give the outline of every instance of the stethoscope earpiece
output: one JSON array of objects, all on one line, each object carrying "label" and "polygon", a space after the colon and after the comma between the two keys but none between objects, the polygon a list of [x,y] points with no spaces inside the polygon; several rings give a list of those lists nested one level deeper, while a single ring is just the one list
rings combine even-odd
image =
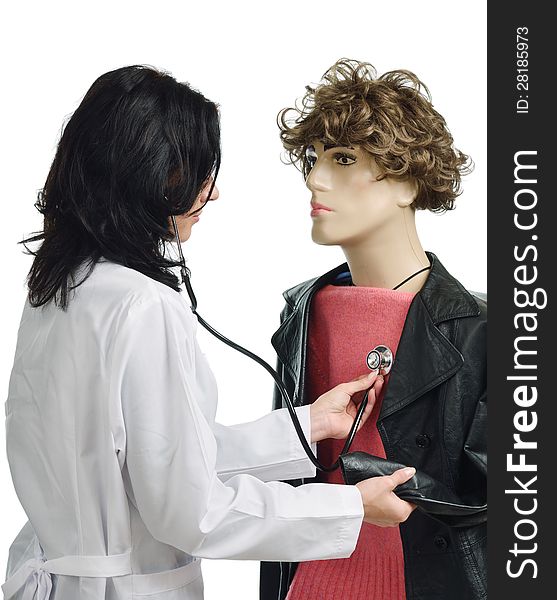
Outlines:
[{"label": "stethoscope earpiece", "polygon": [[366,360],[366,364],[371,371],[377,371],[381,375],[387,375],[391,370],[393,362],[393,355],[391,350],[387,346],[379,345],[368,353]]}]

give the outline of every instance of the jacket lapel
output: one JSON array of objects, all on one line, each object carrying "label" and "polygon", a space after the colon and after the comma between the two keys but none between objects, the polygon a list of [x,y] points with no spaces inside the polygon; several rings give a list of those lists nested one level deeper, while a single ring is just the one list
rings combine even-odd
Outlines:
[{"label": "jacket lapel", "polygon": [[[379,419],[383,419],[403,408],[428,391],[441,384],[459,370],[463,363],[463,356],[438,327],[440,323],[453,319],[479,315],[479,307],[470,293],[453,277],[446,270],[434,254],[427,251],[432,267],[427,280],[412,302],[405,322]],[[305,375],[308,317],[312,297],[320,288],[334,280],[336,276],[349,270],[346,262],[321,277],[308,281],[288,290],[284,295],[291,312],[273,336],[272,341],[278,356],[295,384],[294,397],[297,405],[303,402],[303,382]]]},{"label": "jacket lapel", "polygon": [[379,421],[402,409],[416,399],[446,380],[459,370],[463,363],[463,356],[444,335],[434,323],[419,294],[416,294],[408,312],[382,405],[379,417]]},{"label": "jacket lapel", "polygon": [[311,300],[315,293],[331,281],[340,273],[348,270],[348,265],[345,263],[321,276],[307,281],[287,290],[283,295],[290,308],[290,312],[279,328],[273,335],[271,341],[275,349],[278,358],[295,384],[293,401],[297,405],[303,404],[303,398],[300,393],[305,373],[305,362],[309,316]]}]

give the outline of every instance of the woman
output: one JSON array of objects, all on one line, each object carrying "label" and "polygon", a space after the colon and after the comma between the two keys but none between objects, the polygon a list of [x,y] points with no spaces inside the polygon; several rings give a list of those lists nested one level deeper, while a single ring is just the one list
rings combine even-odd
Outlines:
[{"label": "woman", "polygon": [[[163,600],[203,598],[200,557],[278,560],[300,560],[345,557],[353,551],[363,519],[390,527],[406,519],[413,507],[392,494],[394,487],[412,477],[412,468],[350,487],[312,485],[297,489],[274,480],[315,475],[284,410],[251,423],[227,428],[214,423],[217,397],[215,379],[195,339],[196,320],[182,296],[173,268],[180,264],[166,255],[166,244],[175,236],[185,242],[206,203],[219,197],[215,183],[220,161],[218,112],[216,106],[192,88],[153,68],[133,66],[110,71],[96,80],[66,126],[37,206],[44,216],[44,231],[23,242],[42,241],[29,272],[29,293],[22,318],[6,408],[8,457],[16,491],[30,520],[11,546],[4,598],[98,599],[146,597]],[[373,385],[367,417],[383,381],[372,375],[342,384],[298,412],[306,434],[314,443],[327,437],[346,437],[357,408],[350,396]],[[175,215],[177,232],[170,225]]]}]

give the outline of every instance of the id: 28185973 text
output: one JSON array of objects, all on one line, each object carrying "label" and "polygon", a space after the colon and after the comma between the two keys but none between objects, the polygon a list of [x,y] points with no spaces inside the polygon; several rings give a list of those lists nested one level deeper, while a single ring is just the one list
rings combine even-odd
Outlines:
[{"label": "id: 28185973 text", "polygon": [[518,27],[516,31],[516,89],[518,93],[518,98],[516,104],[516,112],[519,114],[527,114],[529,109],[529,79],[528,75],[529,53],[528,35],[529,31],[527,27]]}]

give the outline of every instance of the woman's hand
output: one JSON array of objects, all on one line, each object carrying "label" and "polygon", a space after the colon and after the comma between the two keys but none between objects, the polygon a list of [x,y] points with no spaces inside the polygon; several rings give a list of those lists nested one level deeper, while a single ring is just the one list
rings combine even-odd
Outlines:
[{"label": "woman's hand", "polygon": [[415,474],[415,470],[412,466],[396,470],[392,475],[369,478],[356,484],[362,496],[364,508],[364,521],[382,527],[389,527],[396,526],[405,521],[417,506],[399,498],[393,491],[396,487],[409,480]]},{"label": "woman's hand", "polygon": [[358,378],[350,382],[340,384],[319,397],[311,406],[310,410],[311,428],[311,442],[317,442],[327,438],[342,439],[346,438],[352,426],[358,410],[358,404],[352,400],[352,396],[373,386],[368,395],[368,403],[363,413],[358,430],[363,426],[370,414],[383,385],[383,377],[372,372]]}]

